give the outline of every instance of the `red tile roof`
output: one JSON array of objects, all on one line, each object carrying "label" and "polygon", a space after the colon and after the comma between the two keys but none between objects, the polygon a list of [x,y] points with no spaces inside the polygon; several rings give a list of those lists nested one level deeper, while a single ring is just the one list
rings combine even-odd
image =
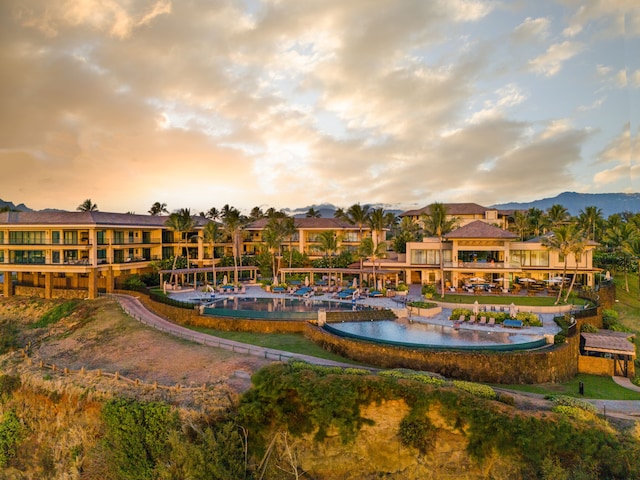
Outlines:
[{"label": "red tile roof", "polygon": [[[168,217],[164,216],[140,215],[120,213],[98,212],[40,211],[36,212],[4,212],[0,213],[0,224],[9,225],[88,225],[86,226],[102,225],[132,227],[163,227]],[[206,224],[208,220],[200,216],[194,217],[198,226]]]},{"label": "red tile roof", "polygon": [[[311,229],[334,230],[354,229],[358,231],[358,227],[345,221],[334,218],[326,218],[322,217],[318,218],[312,217],[295,217],[295,225],[300,229]],[[261,229],[265,228],[270,219],[266,218],[262,218],[250,223],[247,227],[247,229]],[[367,231],[367,226],[362,229]]]},{"label": "red tile roof", "polygon": [[449,233],[444,235],[445,238],[450,239],[477,238],[508,239],[516,239],[520,237],[516,234],[479,220],[476,220],[457,229]]}]

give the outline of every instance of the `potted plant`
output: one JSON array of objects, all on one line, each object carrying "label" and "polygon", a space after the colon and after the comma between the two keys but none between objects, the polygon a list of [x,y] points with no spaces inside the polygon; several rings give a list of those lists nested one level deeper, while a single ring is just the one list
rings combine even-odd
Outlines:
[{"label": "potted plant", "polygon": [[409,288],[405,283],[399,283],[399,284],[396,289],[396,294],[400,296],[405,296],[408,294]]}]

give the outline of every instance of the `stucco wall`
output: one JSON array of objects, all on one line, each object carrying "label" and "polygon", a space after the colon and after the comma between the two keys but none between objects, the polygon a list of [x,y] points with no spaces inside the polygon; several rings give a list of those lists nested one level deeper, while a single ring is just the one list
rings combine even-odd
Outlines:
[{"label": "stucco wall", "polygon": [[612,359],[598,357],[584,356],[580,355],[578,361],[578,372],[581,373],[606,376],[614,376],[614,364]]}]

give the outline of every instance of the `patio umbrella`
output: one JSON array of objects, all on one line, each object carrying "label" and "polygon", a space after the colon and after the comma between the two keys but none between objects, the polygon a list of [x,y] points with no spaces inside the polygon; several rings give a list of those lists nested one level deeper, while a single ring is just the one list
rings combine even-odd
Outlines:
[{"label": "patio umbrella", "polygon": [[227,275],[224,275],[223,280],[223,285],[225,285],[229,282],[228,281]]},{"label": "patio umbrella", "polygon": [[477,299],[474,303],[473,307],[473,311],[474,315],[477,315],[479,311],[479,305]]},{"label": "patio umbrella", "polygon": [[610,279],[611,281],[611,275],[610,271],[606,271],[605,278],[605,280],[609,281]]},{"label": "patio umbrella", "polygon": [[471,282],[484,282],[487,281],[483,278],[479,277],[472,277],[472,278],[468,280]]},{"label": "patio umbrella", "polygon": [[501,277],[497,278],[493,281],[500,282],[501,282],[505,280],[505,278],[504,277]]},{"label": "patio umbrella", "polygon": [[357,278],[354,277],[352,286],[355,290],[358,286]]},{"label": "patio umbrella", "polygon": [[510,317],[515,318],[516,316],[517,311],[516,307],[514,303],[511,303],[510,308],[509,306],[509,311]]},{"label": "patio umbrella", "polygon": [[304,282],[306,287],[310,286],[309,285],[309,277],[307,276],[305,276],[305,282]]},{"label": "patio umbrella", "polygon": [[377,283],[377,288],[378,290],[382,290],[382,281],[379,279]]},{"label": "patio umbrella", "polygon": [[537,281],[534,279],[525,277],[523,278],[519,278],[518,282],[519,281],[521,283],[534,283]]}]

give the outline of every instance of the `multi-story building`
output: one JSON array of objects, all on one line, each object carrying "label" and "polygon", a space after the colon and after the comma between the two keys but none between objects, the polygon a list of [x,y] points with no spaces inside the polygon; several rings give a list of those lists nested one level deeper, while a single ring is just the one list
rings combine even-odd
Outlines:
[{"label": "multi-story building", "polygon": [[[167,216],[158,216],[94,212],[2,212],[0,216],[0,272],[3,272],[4,294],[9,296],[13,291],[14,277],[19,285],[43,288],[46,299],[54,296],[54,289],[73,289],[86,290],[88,298],[95,298],[99,290],[112,291],[117,278],[123,275],[150,272],[152,261],[170,258],[180,252],[187,243],[177,238],[178,234],[165,226]],[[201,229],[204,219],[196,218],[197,229],[184,236],[194,241],[189,248],[202,266],[205,261],[206,247],[197,231]]]},{"label": "multi-story building", "polygon": [[[513,215],[513,210],[501,210],[482,206],[475,203],[444,203],[448,219],[455,218],[459,227],[478,220],[505,229],[509,227],[509,221]],[[411,210],[399,214],[399,217],[409,217],[420,223],[422,215],[429,213],[429,205],[419,209]]]}]

